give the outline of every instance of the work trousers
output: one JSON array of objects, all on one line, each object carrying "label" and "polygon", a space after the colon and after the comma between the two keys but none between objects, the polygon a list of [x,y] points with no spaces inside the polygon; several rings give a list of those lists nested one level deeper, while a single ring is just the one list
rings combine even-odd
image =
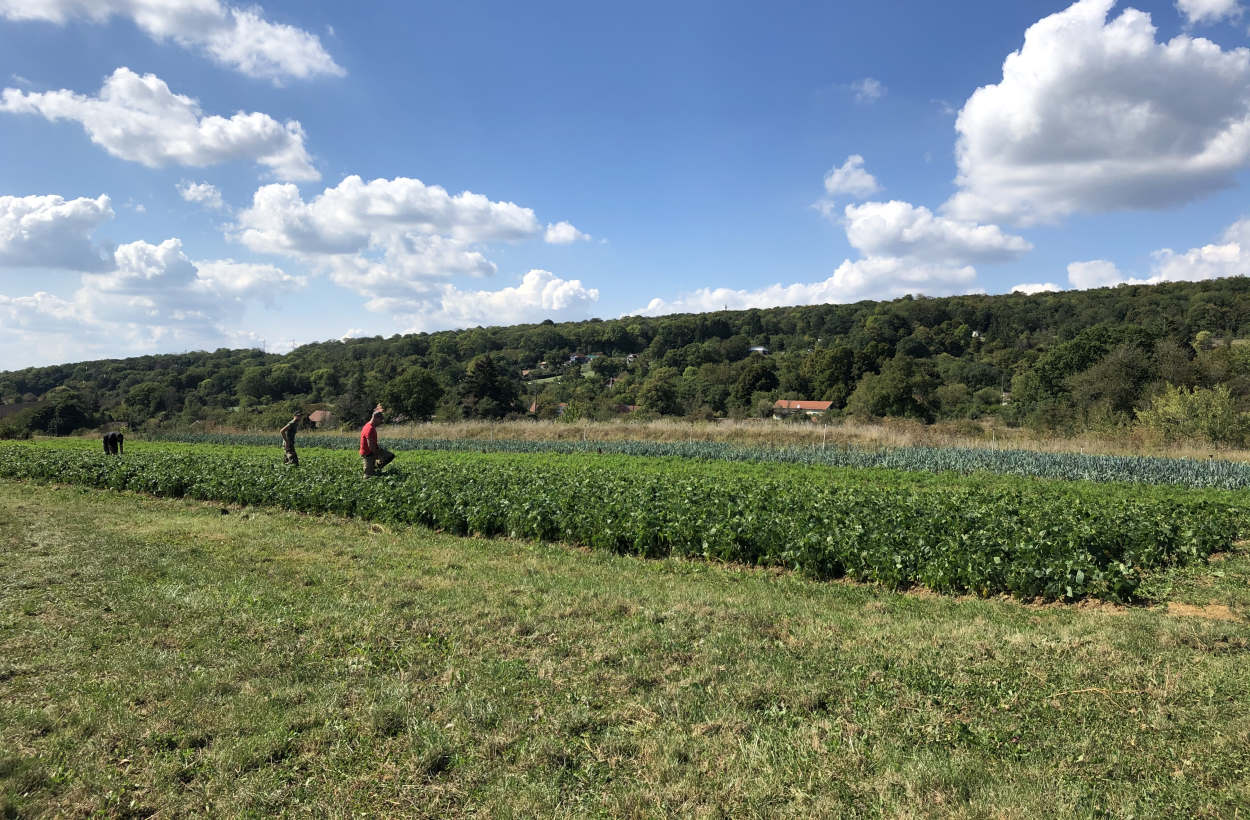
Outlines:
[{"label": "work trousers", "polygon": [[374,475],[394,460],[395,454],[383,448],[379,447],[373,454],[362,455],[364,476],[368,477]]}]

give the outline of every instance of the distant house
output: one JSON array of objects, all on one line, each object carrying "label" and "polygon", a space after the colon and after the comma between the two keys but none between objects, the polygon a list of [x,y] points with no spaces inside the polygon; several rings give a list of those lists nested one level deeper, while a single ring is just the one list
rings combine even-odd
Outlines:
[{"label": "distant house", "polygon": [[763,355],[769,355],[769,349],[764,346],[753,346],[749,348],[749,353]]},{"label": "distant house", "polygon": [[337,419],[334,414],[327,410],[318,410],[311,412],[308,416],[308,421],[315,427],[320,428],[333,426],[337,423]]},{"label": "distant house", "polygon": [[830,409],[832,401],[783,400],[774,402],[773,418],[779,419],[801,413],[811,417],[820,416]]}]

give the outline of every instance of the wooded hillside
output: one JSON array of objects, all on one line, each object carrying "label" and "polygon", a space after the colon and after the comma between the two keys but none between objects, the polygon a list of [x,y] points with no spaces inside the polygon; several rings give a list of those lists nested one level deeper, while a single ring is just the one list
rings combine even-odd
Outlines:
[{"label": "wooded hillside", "polygon": [[[0,372],[0,433],[11,436],[33,431],[64,433],[114,422],[163,428],[209,422],[242,427],[275,427],[295,409],[328,409],[343,424],[356,424],[380,401],[393,415],[415,419],[498,418],[526,413],[532,405],[539,416],[608,417],[635,406],[641,414],[742,417],[769,415],[776,398],[831,400],[835,415],[904,416],[929,420],[997,415],[1007,422],[1076,430],[1096,425],[1148,422],[1176,432],[1232,441],[1244,435],[1241,414],[1250,409],[1250,347],[1238,343],[1250,334],[1250,279],[1242,278],[1039,294],[975,295],[945,298],[907,297],[892,301],[527,325],[342,340],[304,345],[283,356],[252,349],[147,356]],[[1210,430],[1180,431],[1198,415]]]}]

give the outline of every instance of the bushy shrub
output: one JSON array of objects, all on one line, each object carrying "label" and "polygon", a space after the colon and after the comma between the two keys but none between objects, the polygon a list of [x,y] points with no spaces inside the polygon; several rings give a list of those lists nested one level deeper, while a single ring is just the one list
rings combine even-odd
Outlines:
[{"label": "bushy shrub", "polygon": [[1216,444],[1240,446],[1245,444],[1250,433],[1250,414],[1238,412],[1228,388],[1222,385],[1209,389],[1168,385],[1152,400],[1150,408],[1137,413],[1138,420],[1150,430],[1167,441],[1186,439],[1201,439]]},{"label": "bushy shrub", "polygon": [[29,439],[32,434],[29,425],[30,412],[26,412],[17,414],[5,420],[0,422],[0,440]]}]

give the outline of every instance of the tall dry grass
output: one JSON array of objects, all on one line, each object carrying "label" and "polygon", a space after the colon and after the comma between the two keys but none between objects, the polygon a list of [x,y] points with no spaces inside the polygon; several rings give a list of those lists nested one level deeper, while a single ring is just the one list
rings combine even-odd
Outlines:
[{"label": "tall dry grass", "polygon": [[[895,418],[870,423],[846,419],[829,424],[781,422],[769,419],[694,421],[663,419],[639,422],[629,421],[472,421],[387,425],[382,437],[429,439],[560,441],[594,440],[703,441],[762,446],[815,445],[890,448],[918,446],[1022,449],[1046,452],[1066,452],[1224,459],[1250,461],[1250,450],[1219,448],[1201,441],[1165,442],[1141,428],[1092,432],[1071,436],[1050,434],[988,422],[963,421],[928,424]],[[313,433],[317,435],[356,435],[352,431]]]}]

